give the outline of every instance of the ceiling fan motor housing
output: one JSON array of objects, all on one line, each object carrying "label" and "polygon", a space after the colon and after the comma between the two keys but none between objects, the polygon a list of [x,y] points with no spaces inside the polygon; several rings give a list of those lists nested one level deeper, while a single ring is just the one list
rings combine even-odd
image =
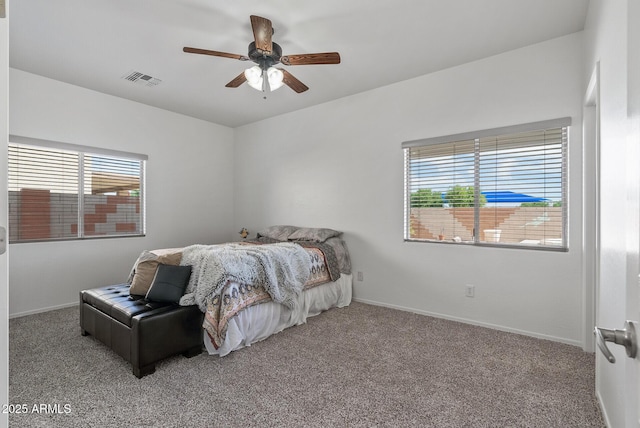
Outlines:
[{"label": "ceiling fan motor housing", "polygon": [[279,63],[282,53],[282,48],[276,43],[272,41],[272,50],[270,54],[267,54],[263,51],[256,48],[256,42],[250,42],[248,49],[248,56],[251,60],[259,65],[263,68],[268,68],[274,65]]}]

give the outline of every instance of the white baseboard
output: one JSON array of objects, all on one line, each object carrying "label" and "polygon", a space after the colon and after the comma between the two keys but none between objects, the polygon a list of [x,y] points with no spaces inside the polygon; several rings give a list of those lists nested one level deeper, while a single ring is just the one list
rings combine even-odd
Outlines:
[{"label": "white baseboard", "polygon": [[48,307],[31,310],[17,313],[9,314],[9,319],[21,317],[34,314],[46,312],[54,310],[67,308],[75,306],[78,306],[78,302],[72,302],[74,303],[69,303]]},{"label": "white baseboard", "polygon": [[[522,330],[489,323],[479,322],[474,320],[433,312],[427,311],[364,299],[354,297],[353,300],[358,302],[405,311],[432,317],[439,318],[492,329],[502,331],[558,342],[578,347],[582,347],[582,343],[579,341]],[[12,314],[8,315],[10,319],[54,310],[68,308],[79,304],[74,302],[54,306],[27,311]]]},{"label": "white baseboard", "polygon": [[464,323],[496,330],[528,336],[562,343],[579,347],[583,346],[581,342],[577,340],[573,340],[517,329],[489,323],[484,323],[469,319],[442,314],[434,312],[420,310],[411,308],[358,298],[353,298],[354,301],[372,305],[385,307],[443,319]]}]

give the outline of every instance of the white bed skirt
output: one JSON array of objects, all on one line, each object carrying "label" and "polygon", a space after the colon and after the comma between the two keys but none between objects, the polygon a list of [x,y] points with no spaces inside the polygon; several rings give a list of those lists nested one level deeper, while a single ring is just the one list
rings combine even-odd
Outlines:
[{"label": "white bed skirt", "polygon": [[244,309],[229,320],[226,338],[219,349],[215,349],[207,333],[204,333],[204,343],[209,354],[224,356],[231,352],[262,340],[289,327],[305,323],[308,317],[317,315],[330,308],[347,306],[351,303],[352,295],[352,275],[342,274],[340,278],[336,281],[317,286],[303,292],[299,297],[299,309],[295,312],[283,305],[271,302],[261,304]]}]

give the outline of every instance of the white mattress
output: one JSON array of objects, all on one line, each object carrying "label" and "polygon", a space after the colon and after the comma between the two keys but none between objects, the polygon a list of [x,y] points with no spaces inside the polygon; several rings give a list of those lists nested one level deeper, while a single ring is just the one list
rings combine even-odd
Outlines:
[{"label": "white mattress", "polygon": [[262,340],[289,327],[305,323],[308,317],[317,315],[330,308],[347,306],[351,303],[352,295],[352,275],[341,274],[340,278],[336,281],[317,286],[303,292],[299,297],[299,309],[295,312],[283,305],[273,302],[268,302],[247,308],[238,313],[228,321],[227,336],[220,349],[215,349],[207,333],[204,333],[204,342],[209,354],[224,356],[235,350],[245,347]]}]

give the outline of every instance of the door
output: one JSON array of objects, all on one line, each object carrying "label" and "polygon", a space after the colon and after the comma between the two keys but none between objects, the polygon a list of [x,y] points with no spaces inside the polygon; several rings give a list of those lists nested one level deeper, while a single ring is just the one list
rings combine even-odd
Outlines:
[{"label": "door", "polygon": [[[8,15],[5,11],[7,0],[0,0],[0,227],[6,229],[8,212],[7,211],[8,200],[7,183],[7,155],[8,125],[8,46]],[[0,404],[9,403],[8,394],[8,264],[7,250],[0,256]],[[0,426],[6,426],[8,422],[8,415],[0,412]],[[6,245],[6,238],[4,244]]]},{"label": "door", "polygon": [[[634,1],[628,1],[628,24],[629,39],[628,52],[629,106],[628,110],[631,121],[631,144],[635,149],[634,169],[635,175],[630,178],[631,184],[635,186],[636,206],[636,214],[635,223],[637,228],[636,233],[635,262],[629,276],[629,281],[627,285],[627,317],[640,323],[640,229],[640,189],[640,29],[638,25],[640,18],[640,2]],[[627,360],[627,390],[635,392],[635,398],[631,398],[629,414],[628,418],[636,423],[636,427],[640,428],[640,356],[633,360]],[[636,332],[640,334],[640,324],[636,323]]]},{"label": "door", "polygon": [[[635,328],[636,336],[640,331],[640,200],[640,29],[637,23],[640,19],[640,1],[626,1],[627,31],[615,34],[623,37],[617,47],[625,46],[625,54],[618,57],[607,56],[608,63],[600,62],[601,89],[599,93],[601,169],[600,194],[600,246],[597,258],[599,287],[596,293],[596,322],[598,326],[609,328],[605,333],[611,341],[631,343],[630,336],[624,336]],[[640,428],[640,351],[631,359],[623,346],[607,343],[615,363],[605,357],[604,352],[596,351],[596,391],[607,423],[613,428]],[[625,326],[627,320],[632,322]]]},{"label": "door", "polygon": [[[596,392],[601,404],[605,419],[611,428],[626,427],[640,428],[640,351],[638,341],[640,333],[640,206],[640,108],[637,113],[619,124],[620,128],[611,132],[624,140],[626,148],[623,155],[627,160],[616,159],[625,163],[625,174],[608,174],[607,170],[614,173],[613,164],[610,169],[604,166],[604,160],[610,157],[603,154],[603,165],[601,172],[601,186],[602,192],[600,226],[595,228],[601,231],[601,250],[595,252],[597,267],[596,316],[597,326],[595,330],[597,347],[596,362]],[[605,196],[607,192],[625,197],[622,204],[615,204],[612,199]],[[610,150],[605,147],[607,139],[603,138],[602,151]]]}]

